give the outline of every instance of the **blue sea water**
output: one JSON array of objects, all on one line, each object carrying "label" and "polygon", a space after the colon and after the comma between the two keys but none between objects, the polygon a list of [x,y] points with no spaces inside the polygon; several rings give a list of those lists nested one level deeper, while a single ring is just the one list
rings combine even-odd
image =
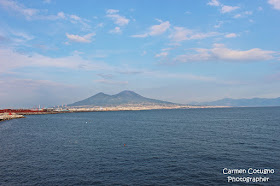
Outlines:
[{"label": "blue sea water", "polygon": [[0,122],[0,185],[233,185],[244,185],[249,183],[228,183],[227,175],[223,174],[223,169],[246,169],[250,168],[261,169],[274,169],[275,174],[259,175],[237,174],[229,176],[242,177],[269,177],[269,181],[258,185],[280,185],[280,107],[269,107],[265,108],[232,108],[210,109],[190,109],[137,111],[95,112],[48,115],[32,115],[22,119]]}]

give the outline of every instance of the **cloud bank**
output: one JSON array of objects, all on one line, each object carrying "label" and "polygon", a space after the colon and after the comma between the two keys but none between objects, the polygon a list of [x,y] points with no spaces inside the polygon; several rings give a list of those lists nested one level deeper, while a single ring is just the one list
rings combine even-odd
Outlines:
[{"label": "cloud bank", "polygon": [[213,48],[211,49],[200,48],[195,50],[197,54],[192,54],[180,55],[175,58],[175,61],[184,62],[206,61],[213,61],[234,62],[252,62],[265,61],[273,59],[275,59],[275,55],[277,55],[277,52],[264,50],[258,48],[254,48],[249,50],[235,50],[227,48],[225,45],[221,44],[214,44]]}]

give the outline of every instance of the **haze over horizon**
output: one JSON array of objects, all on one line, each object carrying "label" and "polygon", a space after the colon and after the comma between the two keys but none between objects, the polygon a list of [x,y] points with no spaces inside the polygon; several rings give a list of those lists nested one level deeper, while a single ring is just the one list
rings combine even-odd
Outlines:
[{"label": "haze over horizon", "polygon": [[125,90],[131,90],[145,97],[178,103],[203,102],[227,98],[273,98],[280,97],[280,27],[279,23],[280,15],[280,0],[262,0],[253,2],[249,0],[215,0],[181,1],[164,0],[144,1],[129,0],[117,1],[109,0],[105,1],[89,0],[82,1],[50,0],[29,0],[25,1],[11,0],[0,0],[0,107],[27,107],[38,105],[50,106],[73,103],[91,96],[99,92],[103,92],[107,94],[115,94]]}]

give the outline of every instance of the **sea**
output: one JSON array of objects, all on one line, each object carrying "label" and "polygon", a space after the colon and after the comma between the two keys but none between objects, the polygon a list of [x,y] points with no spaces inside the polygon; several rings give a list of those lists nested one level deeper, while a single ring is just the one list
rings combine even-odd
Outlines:
[{"label": "sea", "polygon": [[71,113],[44,115],[30,115],[25,118],[0,122],[0,185],[151,185],[269,185],[280,186],[280,107],[264,107],[260,108],[218,108],[196,109],[155,110],[139,111],[118,111]]}]

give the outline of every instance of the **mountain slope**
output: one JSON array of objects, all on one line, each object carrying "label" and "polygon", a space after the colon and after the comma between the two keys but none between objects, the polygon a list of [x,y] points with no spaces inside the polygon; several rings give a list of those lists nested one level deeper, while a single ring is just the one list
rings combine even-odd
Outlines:
[{"label": "mountain slope", "polygon": [[93,96],[83,100],[74,103],[67,106],[108,106],[129,105],[156,105],[176,105],[176,104],[169,102],[154,99],[146,98],[132,91],[128,91],[126,90],[114,95],[110,95],[102,93],[99,93]]},{"label": "mountain slope", "polygon": [[221,106],[246,106],[250,107],[259,106],[280,106],[280,97],[278,98],[261,98],[243,99],[233,99],[227,98],[211,102],[209,102],[199,103],[202,105]]}]

